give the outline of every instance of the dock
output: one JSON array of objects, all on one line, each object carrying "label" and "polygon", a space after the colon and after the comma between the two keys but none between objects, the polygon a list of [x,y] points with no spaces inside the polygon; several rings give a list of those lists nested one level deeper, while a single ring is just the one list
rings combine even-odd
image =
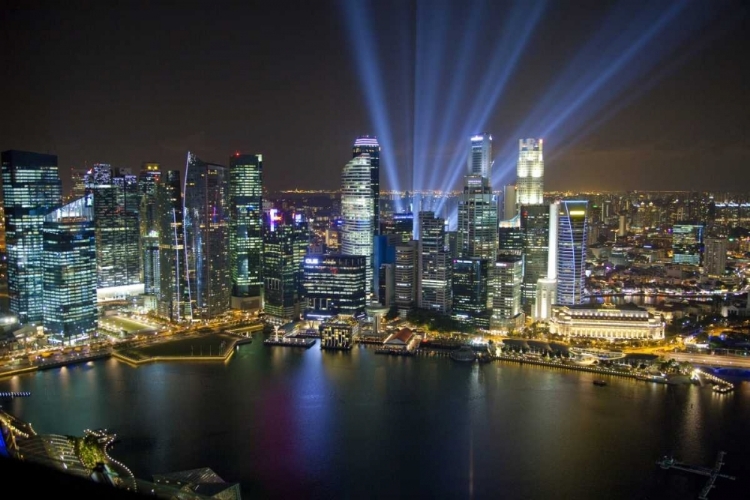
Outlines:
[{"label": "dock", "polygon": [[706,484],[698,496],[699,500],[708,500],[708,495],[713,487],[717,478],[723,478],[731,480],[735,480],[734,476],[720,473],[720,470],[725,463],[724,458],[726,453],[720,450],[713,468],[688,464],[678,461],[672,457],[666,456],[656,463],[663,469],[674,469],[709,477]]},{"label": "dock", "polygon": [[264,340],[264,345],[271,346],[291,347],[306,348],[306,349],[312,347],[316,343],[316,339],[312,338],[281,337],[277,338],[272,337]]}]

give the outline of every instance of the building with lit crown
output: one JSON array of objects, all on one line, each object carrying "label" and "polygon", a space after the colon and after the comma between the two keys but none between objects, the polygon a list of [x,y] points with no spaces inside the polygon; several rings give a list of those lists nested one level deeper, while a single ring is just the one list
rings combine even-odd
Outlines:
[{"label": "building with lit crown", "polygon": [[262,305],[263,278],[262,274],[263,234],[263,159],[261,154],[238,154],[230,158],[229,177],[229,241],[232,293],[232,307],[237,308],[259,309]]},{"label": "building with lit crown", "polygon": [[352,149],[352,156],[355,158],[363,154],[367,154],[370,159],[370,185],[372,204],[372,216],[373,220],[372,224],[373,230],[375,235],[379,234],[380,208],[380,154],[381,148],[375,136],[363,135],[356,139]]},{"label": "building with lit crown", "polygon": [[92,196],[88,195],[53,211],[44,218],[42,263],[43,267],[43,318],[45,330],[50,334],[60,336],[66,340],[79,337],[93,335],[96,331],[98,322],[97,297],[96,246],[93,203]]},{"label": "building with lit crown", "polygon": [[369,154],[362,153],[346,164],[343,169],[341,179],[341,215],[343,219],[343,224],[341,236],[341,253],[345,255],[360,255],[365,257],[367,265],[366,284],[366,290],[368,294],[372,292],[373,282],[373,272],[372,268],[375,230],[373,226],[374,218],[371,161]]},{"label": "building with lit crown", "polygon": [[646,310],[632,304],[626,304],[618,306],[610,304],[587,304],[583,305],[554,306],[549,323],[550,333],[564,336],[568,339],[594,338],[614,341],[637,340],[659,340],[664,338],[665,326],[663,321]]},{"label": "building with lit crown", "polygon": [[41,323],[43,318],[43,232],[44,220],[47,215],[62,205],[62,192],[57,163],[57,156],[23,151],[10,150],[2,152],[2,185],[7,259],[8,291],[11,312],[16,316],[20,324]]},{"label": "building with lit crown", "polygon": [[518,205],[539,205],[543,204],[543,184],[544,176],[543,143],[542,139],[530,139],[519,139],[519,157],[517,165],[517,185],[516,201]]},{"label": "building with lit crown", "polygon": [[184,198],[184,224],[187,273],[187,279],[193,320],[205,320],[217,317],[229,310],[231,297],[231,281],[229,251],[229,206],[228,169],[221,165],[204,162],[192,153],[188,152]]},{"label": "building with lit crown", "polygon": [[564,305],[575,305],[583,303],[585,286],[585,263],[587,251],[588,215],[588,201],[564,200],[559,203],[558,217],[557,248],[557,303]]},{"label": "building with lit crown", "polygon": [[492,157],[492,136],[486,133],[477,135],[471,137],[470,142],[470,148],[468,158],[468,175],[478,176],[491,179]]}]

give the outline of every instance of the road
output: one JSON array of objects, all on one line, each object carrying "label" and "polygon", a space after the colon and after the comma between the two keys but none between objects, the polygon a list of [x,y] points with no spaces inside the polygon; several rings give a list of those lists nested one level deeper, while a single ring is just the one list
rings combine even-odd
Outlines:
[{"label": "road", "polygon": [[745,358],[736,356],[724,356],[704,354],[688,353],[666,353],[665,357],[669,359],[673,359],[681,362],[686,361],[694,364],[715,366],[722,367],[745,368],[750,369],[750,357]]}]

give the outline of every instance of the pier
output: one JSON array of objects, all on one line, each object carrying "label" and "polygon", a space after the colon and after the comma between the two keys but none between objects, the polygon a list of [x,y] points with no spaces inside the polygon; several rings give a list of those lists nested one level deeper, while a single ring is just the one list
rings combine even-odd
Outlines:
[{"label": "pier", "polygon": [[25,391],[21,391],[23,392],[0,392],[0,399],[11,399],[21,397],[29,397],[31,396],[31,392]]},{"label": "pier", "polygon": [[312,338],[281,337],[277,338],[272,337],[264,340],[264,345],[270,346],[293,347],[310,348],[315,344],[316,340]]},{"label": "pier", "polygon": [[674,469],[710,477],[698,497],[701,500],[707,500],[711,489],[715,487],[714,484],[717,478],[723,478],[731,480],[735,480],[734,476],[720,473],[720,470],[724,464],[724,460],[725,452],[719,451],[716,462],[713,468],[706,467],[687,464],[676,460],[672,457],[666,456],[656,463],[663,469]]}]

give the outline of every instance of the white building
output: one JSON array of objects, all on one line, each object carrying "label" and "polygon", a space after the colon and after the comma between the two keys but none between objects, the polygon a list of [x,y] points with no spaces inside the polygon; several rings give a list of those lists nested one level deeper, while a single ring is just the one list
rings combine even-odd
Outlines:
[{"label": "white building", "polygon": [[341,253],[345,255],[361,255],[366,257],[366,274],[367,292],[370,293],[373,285],[373,271],[372,267],[374,230],[373,223],[374,219],[372,182],[371,175],[371,159],[369,154],[364,153],[348,162],[343,169],[342,174],[341,208],[343,223],[341,238]]},{"label": "white building", "polygon": [[553,306],[552,315],[549,323],[550,333],[561,335],[569,339],[574,338],[595,338],[609,340],[658,340],[664,338],[665,326],[661,318],[655,316],[644,309],[632,304],[617,305],[607,304],[587,304],[583,305],[563,306]]},{"label": "white building", "polygon": [[530,138],[525,140],[519,139],[519,157],[517,165],[517,184],[516,200],[518,205],[539,205],[543,204],[543,184],[544,176],[543,143],[542,139],[536,139]]}]

